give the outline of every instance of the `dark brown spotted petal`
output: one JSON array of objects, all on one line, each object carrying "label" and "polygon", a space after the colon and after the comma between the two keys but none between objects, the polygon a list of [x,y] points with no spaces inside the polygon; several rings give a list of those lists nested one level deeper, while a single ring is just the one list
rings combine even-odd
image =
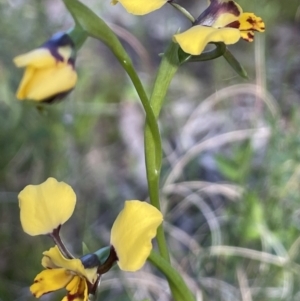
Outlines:
[{"label": "dark brown spotted petal", "polygon": [[245,40],[245,41],[252,42],[253,42],[254,38],[254,32],[252,31],[245,31],[241,32],[241,38]]},{"label": "dark brown spotted petal", "polygon": [[240,17],[238,21],[235,21],[230,23],[225,27],[235,28],[239,29],[241,32],[241,37],[245,40],[251,43],[254,39],[254,31],[263,32],[265,29],[265,25],[263,21],[262,22],[262,18],[258,17],[252,13],[243,13]]},{"label": "dark brown spotted petal", "polygon": [[265,25],[262,19],[262,18],[256,16],[255,14],[251,13],[244,13],[240,16],[239,20],[240,24],[239,28],[241,31],[245,31],[249,30],[263,32],[265,29]]}]

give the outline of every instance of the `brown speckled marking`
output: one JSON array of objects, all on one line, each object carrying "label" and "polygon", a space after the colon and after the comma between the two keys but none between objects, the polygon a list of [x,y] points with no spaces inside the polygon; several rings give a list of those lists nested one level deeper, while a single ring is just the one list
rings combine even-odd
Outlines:
[{"label": "brown speckled marking", "polygon": [[251,33],[249,31],[247,35],[249,39],[249,41],[253,41],[254,37],[255,36]]},{"label": "brown speckled marking", "polygon": [[256,23],[255,19],[254,21],[252,17],[249,17],[246,21],[252,25],[254,25]]},{"label": "brown speckled marking", "polygon": [[227,25],[226,27],[235,28],[239,29],[240,25],[240,23],[237,19],[237,21],[235,21]]},{"label": "brown speckled marking", "polygon": [[[255,27],[255,25],[263,24],[263,23],[262,19],[258,18],[260,19],[255,19],[250,16],[249,17],[246,21],[247,22],[252,25],[251,29],[255,31],[259,31],[256,29],[252,27]],[[263,26],[259,28],[262,30],[265,30],[265,26]]]}]

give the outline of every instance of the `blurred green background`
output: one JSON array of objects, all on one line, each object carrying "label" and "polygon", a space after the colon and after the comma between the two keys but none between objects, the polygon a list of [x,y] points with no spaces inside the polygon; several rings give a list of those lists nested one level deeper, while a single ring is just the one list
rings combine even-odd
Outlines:
[{"label": "blurred green background", "polygon": [[[175,267],[180,270],[199,300],[227,301],[300,300],[300,294],[300,183],[300,123],[299,119],[300,81],[300,0],[279,1],[265,0],[239,0],[239,4],[247,11],[252,11],[266,22],[266,32],[255,36],[255,42],[249,44],[243,41],[229,48],[248,71],[249,80],[240,79],[223,58],[208,62],[186,64],[180,68],[173,81],[160,118],[164,154],[161,187],[161,196],[168,239]],[[80,255],[83,240],[92,251],[109,244],[110,227],[126,199],[148,199],[143,152],[143,135],[144,115],[136,94],[125,73],[106,46],[95,40],[89,39],[78,54],[76,65],[80,79],[76,88],[64,101],[51,106],[41,114],[33,104],[17,101],[14,95],[24,71],[15,69],[12,58],[39,46],[55,32],[67,30],[73,26],[71,18],[60,0],[0,0],[0,261],[0,300],[34,300],[28,288],[37,273],[43,270],[40,263],[43,251],[51,247],[52,243],[48,237],[31,237],[23,233],[19,220],[17,195],[27,184],[39,184],[51,176],[70,184],[76,192],[78,200],[74,215],[63,227],[62,232],[67,245],[75,254]],[[168,4],[160,10],[143,17],[128,15],[120,5],[113,7],[106,1],[83,1],[112,26],[131,56],[149,94],[160,59],[172,36],[179,28],[186,29],[190,24]],[[166,280],[147,264],[142,271],[135,273],[124,273],[115,268],[103,277],[98,300],[170,300]],[[177,1],[197,17],[205,7],[206,0],[183,0]],[[42,300],[62,300],[63,292],[46,295]]]}]

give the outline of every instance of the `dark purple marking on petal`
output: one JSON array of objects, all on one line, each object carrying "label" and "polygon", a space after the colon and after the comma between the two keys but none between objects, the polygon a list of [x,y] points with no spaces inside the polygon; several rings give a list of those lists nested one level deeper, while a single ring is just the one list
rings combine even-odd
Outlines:
[{"label": "dark purple marking on petal", "polygon": [[211,26],[220,15],[226,13],[230,13],[237,17],[241,14],[235,2],[234,1],[230,1],[221,3],[217,1],[211,1],[211,2],[207,9],[203,11],[201,15],[196,19],[193,25],[198,25]]},{"label": "dark purple marking on petal", "polygon": [[74,48],[74,44],[70,36],[64,33],[58,33],[53,36],[46,42],[40,47],[45,48],[47,48],[55,59],[58,61],[64,61],[64,59],[58,52],[58,48],[60,47],[69,46],[72,48]]}]

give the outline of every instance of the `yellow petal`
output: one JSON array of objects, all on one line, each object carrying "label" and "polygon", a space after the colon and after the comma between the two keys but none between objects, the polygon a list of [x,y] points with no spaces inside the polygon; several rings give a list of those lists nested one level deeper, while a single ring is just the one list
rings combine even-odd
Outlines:
[{"label": "yellow petal", "polygon": [[45,270],[38,274],[34,280],[34,283],[31,285],[30,290],[35,297],[38,298],[43,295],[52,291],[54,291],[58,290],[67,286],[74,276],[66,271],[67,270],[60,268],[62,269]]},{"label": "yellow petal", "polygon": [[[238,20],[239,16],[240,15],[236,15],[229,13],[223,13],[215,20],[214,21],[211,26],[215,28],[221,28],[226,27],[226,25],[233,22]],[[206,25],[205,23],[204,25]]]},{"label": "yellow petal", "polygon": [[71,216],[74,210],[76,202],[76,196],[71,186],[63,182],[59,182],[53,178],[48,178],[46,181],[39,185],[28,185],[20,192],[18,198],[19,198],[20,216],[22,226],[24,231],[28,234],[33,236],[43,234],[47,234],[52,233],[53,230],[67,221]]},{"label": "yellow petal", "polygon": [[14,58],[14,62],[17,67],[23,67],[30,66],[36,68],[45,68],[53,66],[55,66],[56,62],[56,61],[55,57],[53,57],[49,49],[45,48],[38,48],[22,55],[20,55]]},{"label": "yellow petal", "polygon": [[42,101],[46,99],[61,93],[66,92],[72,89],[75,85],[77,81],[77,74],[74,69],[72,65],[65,63],[58,63],[53,67],[46,68],[40,69],[35,69],[31,74],[29,81],[26,72],[18,90],[17,97],[19,99],[28,99],[36,101]]},{"label": "yellow petal", "polygon": [[160,211],[148,203],[134,200],[135,201],[126,201],[124,208],[119,214],[113,225],[111,232],[111,244],[115,249],[118,259],[118,264],[121,269],[125,271],[136,271],[142,267],[150,253],[152,246],[151,240],[155,237],[158,226],[162,223],[163,217]]},{"label": "yellow petal", "polygon": [[97,267],[89,269],[85,269],[80,259],[68,259],[63,256],[59,250],[57,246],[56,246],[52,248],[51,248],[47,251],[43,252],[44,257],[43,257],[42,261],[42,265],[46,268],[57,268],[57,267],[66,269],[67,270],[71,271],[76,274],[86,278],[90,283],[94,284],[97,278]]},{"label": "yellow petal", "polygon": [[88,301],[88,287],[86,282],[85,279],[75,276],[72,280],[67,286],[66,288],[69,292],[67,296],[63,298],[63,300],[61,301],[71,301],[69,300],[76,301]]},{"label": "yellow petal", "polygon": [[148,0],[144,1],[138,0],[113,0],[110,2],[114,5],[120,2],[127,11],[128,12],[135,15],[144,15],[156,10],[160,8],[165,4],[168,2],[165,0]]},{"label": "yellow petal", "polygon": [[26,87],[32,78],[34,74],[35,70],[33,67],[27,67],[25,71],[22,79],[17,92],[16,95],[17,99],[19,99],[21,100],[26,98]]},{"label": "yellow petal", "polygon": [[63,58],[64,62],[67,62],[71,56],[73,51],[72,47],[68,46],[64,46],[62,47],[58,47],[57,50],[58,54]]},{"label": "yellow petal", "polygon": [[254,38],[254,31],[253,31],[247,30],[249,31],[241,31],[241,38],[249,42],[253,42]]},{"label": "yellow petal", "polygon": [[265,25],[262,19],[262,18],[256,16],[255,14],[251,13],[244,13],[240,16],[239,20],[240,24],[239,25],[239,29],[242,31],[250,31],[248,30],[263,32],[265,29]]},{"label": "yellow petal", "polygon": [[200,55],[203,51],[207,44],[211,42],[223,42],[228,45],[229,44],[233,44],[237,42],[240,38],[240,30],[233,28],[224,28],[218,29],[199,25],[193,27],[186,31],[182,33],[177,34],[173,36],[173,40],[179,44],[183,51],[190,54],[195,55]]}]

